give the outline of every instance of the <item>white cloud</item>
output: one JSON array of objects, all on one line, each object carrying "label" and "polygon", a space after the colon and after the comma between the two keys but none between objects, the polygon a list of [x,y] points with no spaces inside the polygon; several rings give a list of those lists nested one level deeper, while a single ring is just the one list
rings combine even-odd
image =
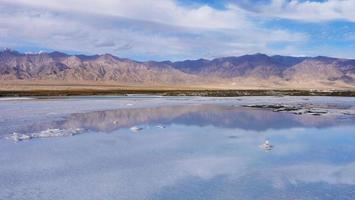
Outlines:
[{"label": "white cloud", "polygon": [[0,46],[16,48],[27,46],[33,46],[59,50],[74,51],[84,53],[112,53],[119,56],[135,58],[174,59],[225,56],[259,52],[274,53],[267,45],[280,42],[289,43],[301,43],[308,40],[308,36],[301,33],[289,32],[285,30],[274,30],[260,27],[248,17],[248,12],[232,4],[224,10],[219,10],[208,6],[192,7],[180,6],[175,0],[157,0],[153,2],[149,0],[132,0],[128,1],[98,0],[87,1],[81,0],[55,0],[51,1],[47,0],[30,1],[24,0],[0,0],[0,37],[1,35]]},{"label": "white cloud", "polygon": [[156,0],[152,2],[151,0],[132,0],[128,1],[120,0],[93,0],[89,1],[83,0],[40,0],[36,1],[20,0],[2,0],[6,2],[19,5],[33,6],[39,8],[43,8],[60,11],[78,12],[82,13],[113,16],[120,17],[125,17],[131,19],[162,23],[172,25],[203,28],[234,28],[245,23],[244,16],[240,14],[237,7],[224,11],[214,9],[208,6],[203,6],[191,8],[180,6],[173,0]]},{"label": "white cloud", "polygon": [[345,20],[355,22],[355,0],[330,0],[321,2],[315,1],[284,0],[272,0],[270,4],[258,6],[260,7],[256,10],[261,16],[276,17],[280,18],[297,20],[315,22],[321,21],[338,20]]}]

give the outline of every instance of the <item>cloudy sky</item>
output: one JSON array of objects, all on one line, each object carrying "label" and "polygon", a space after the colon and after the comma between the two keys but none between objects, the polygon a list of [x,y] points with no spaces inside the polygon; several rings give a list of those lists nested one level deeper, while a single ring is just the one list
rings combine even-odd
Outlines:
[{"label": "cloudy sky", "polygon": [[0,48],[10,48],[25,52],[51,51],[56,50],[71,53],[99,54],[107,53],[139,60],[174,60],[204,58],[211,58],[223,56],[234,56],[259,52],[272,55],[276,54],[289,55],[320,55],[355,58],[355,0],[320,0],[316,1],[296,0],[0,0]]}]

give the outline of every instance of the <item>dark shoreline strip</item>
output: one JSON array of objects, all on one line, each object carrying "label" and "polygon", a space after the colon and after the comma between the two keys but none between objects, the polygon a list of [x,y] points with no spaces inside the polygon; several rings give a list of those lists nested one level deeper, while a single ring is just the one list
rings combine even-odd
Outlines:
[{"label": "dark shoreline strip", "polygon": [[336,96],[351,97],[355,97],[355,91],[320,91],[298,90],[25,90],[23,91],[19,90],[14,91],[0,91],[0,97],[13,97],[36,96],[87,96],[110,95],[116,95],[121,96],[131,94],[147,94],[151,95],[174,96],[200,96],[223,97],[252,96]]}]

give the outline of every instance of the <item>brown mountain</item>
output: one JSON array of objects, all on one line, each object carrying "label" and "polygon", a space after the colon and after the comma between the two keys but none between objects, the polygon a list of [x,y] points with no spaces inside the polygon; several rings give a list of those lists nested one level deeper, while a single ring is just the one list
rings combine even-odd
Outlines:
[{"label": "brown mountain", "polygon": [[284,88],[297,89],[301,88],[314,89],[332,88],[355,89],[355,60],[324,57],[301,57],[279,56],[269,56],[262,54],[246,55],[238,57],[227,57],[210,60],[203,59],[174,62],[167,61],[163,62],[140,62],[128,59],[123,59],[109,54],[88,56],[84,55],[69,55],[59,52],[32,54],[24,54],[7,49],[0,52],[0,78],[1,82],[20,80],[26,82],[37,81],[78,82],[100,84],[157,85],[198,85],[231,88]]}]

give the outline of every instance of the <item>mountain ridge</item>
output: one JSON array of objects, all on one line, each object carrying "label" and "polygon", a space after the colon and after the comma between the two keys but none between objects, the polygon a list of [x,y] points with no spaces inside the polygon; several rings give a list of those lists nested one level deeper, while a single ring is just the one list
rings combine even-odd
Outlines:
[{"label": "mountain ridge", "polygon": [[248,87],[275,88],[305,88],[309,89],[328,88],[346,88],[355,89],[355,59],[334,58],[322,56],[312,57],[298,57],[277,55],[271,56],[261,53],[238,56],[233,56],[210,59],[203,59],[176,61],[137,61],[126,58],[121,58],[110,54],[94,55],[71,55],[57,51],[36,53],[22,53],[8,49],[0,51],[0,81],[20,80],[29,82],[36,81],[91,82],[100,84],[105,83],[135,85],[193,85],[218,86],[228,88]]}]

